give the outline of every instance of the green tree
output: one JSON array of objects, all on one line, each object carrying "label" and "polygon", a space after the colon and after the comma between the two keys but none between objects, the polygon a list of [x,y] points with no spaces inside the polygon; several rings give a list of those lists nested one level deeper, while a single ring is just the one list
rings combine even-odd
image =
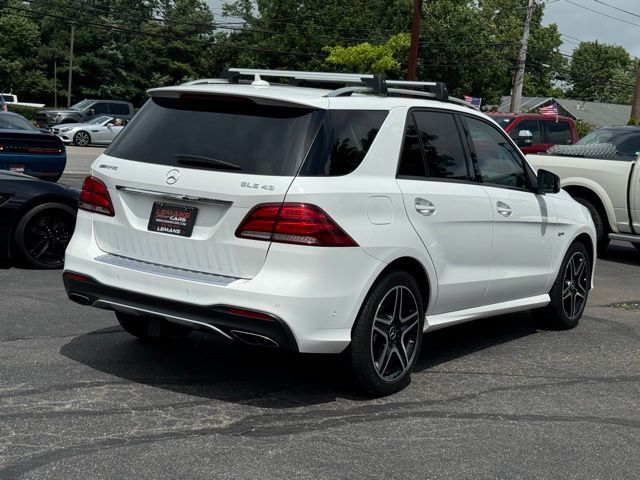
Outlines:
[{"label": "green tree", "polygon": [[595,101],[626,104],[630,103],[633,92],[634,80],[634,63],[629,54],[622,46],[604,44],[596,42],[583,42],[574,50],[570,67],[570,80],[572,84],[571,96],[587,101]]},{"label": "green tree", "polygon": [[391,75],[397,75],[401,67],[400,55],[404,61],[410,45],[410,38],[408,34],[402,33],[390,37],[386,43],[379,45],[373,45],[367,42],[353,46],[345,47],[340,46],[326,47],[329,54],[325,61],[331,64],[341,66],[347,69],[355,72],[384,73]]}]

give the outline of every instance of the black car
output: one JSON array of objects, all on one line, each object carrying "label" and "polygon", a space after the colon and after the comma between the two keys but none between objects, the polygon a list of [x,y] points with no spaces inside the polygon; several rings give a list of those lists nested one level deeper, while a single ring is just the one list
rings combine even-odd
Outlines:
[{"label": "black car", "polygon": [[12,258],[23,262],[29,266],[46,269],[60,268],[63,264],[65,250],[74,230],[79,190],[58,184],[44,181],[21,173],[0,171],[0,261]]}]

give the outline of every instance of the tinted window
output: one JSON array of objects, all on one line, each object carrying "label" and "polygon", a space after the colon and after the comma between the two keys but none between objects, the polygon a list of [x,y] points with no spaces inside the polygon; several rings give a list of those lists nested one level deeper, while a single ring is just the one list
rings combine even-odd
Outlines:
[{"label": "tinted window", "polygon": [[326,115],[309,155],[301,170],[300,175],[307,176],[334,176],[345,175],[352,172],[360,165],[371,145],[388,113],[387,111],[335,110],[329,110]]},{"label": "tinted window", "polygon": [[112,114],[117,115],[129,115],[130,113],[129,105],[117,103],[112,103],[114,104],[110,104],[110,109]]},{"label": "tinted window", "polygon": [[18,130],[22,130],[37,131],[29,121],[22,117],[17,115],[7,114],[0,114],[0,129]]},{"label": "tinted window", "polygon": [[456,124],[453,115],[447,113],[418,111],[413,113],[419,134],[427,167],[427,173],[430,178],[461,179],[468,179],[468,174],[465,156]]},{"label": "tinted window", "polygon": [[514,125],[513,130],[510,130],[509,135],[512,139],[517,140],[519,135],[519,132],[523,130],[529,130],[532,134],[532,144],[538,144],[542,143],[542,135],[539,121],[535,120],[523,120]]},{"label": "tinted window", "polygon": [[110,113],[109,110],[109,103],[99,102],[92,105],[90,108],[94,110],[94,114],[106,114]]},{"label": "tinted window", "polygon": [[515,188],[527,188],[528,184],[523,161],[509,142],[498,129],[482,121],[467,117],[466,121],[473,150],[472,155],[479,170],[483,183]]},{"label": "tinted window", "polygon": [[398,174],[400,176],[423,177],[427,176],[417,129],[414,122],[412,114],[410,115],[407,122],[407,126],[405,134],[403,147]]},{"label": "tinted window", "polygon": [[625,135],[621,139],[617,144],[617,149],[619,153],[623,156],[627,158],[631,158],[635,159],[637,157],[637,153],[640,152],[640,132],[637,132]]},{"label": "tinted window", "polygon": [[296,174],[325,112],[306,108],[259,105],[246,98],[218,96],[195,96],[188,98],[174,99],[157,97],[149,100],[116,138],[107,151],[109,155],[131,160],[174,166],[180,165],[176,156],[199,156],[217,160],[239,166],[237,173],[292,176]]},{"label": "tinted window", "polygon": [[569,124],[566,122],[560,121],[556,122],[552,121],[546,121],[544,123],[546,130],[546,141],[543,143],[558,144],[565,144],[563,145],[572,144],[573,140]]}]

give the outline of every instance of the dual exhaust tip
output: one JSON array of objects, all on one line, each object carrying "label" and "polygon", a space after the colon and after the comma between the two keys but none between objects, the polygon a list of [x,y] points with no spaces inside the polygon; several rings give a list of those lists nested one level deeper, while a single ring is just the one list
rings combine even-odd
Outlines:
[{"label": "dual exhaust tip", "polygon": [[[280,346],[276,341],[266,336],[250,332],[238,330],[230,330],[229,333],[237,340],[249,345],[271,348],[279,348]],[[89,297],[75,293],[69,293],[67,298],[76,303],[85,306],[91,305],[92,303]],[[184,322],[189,323],[189,319],[182,319]],[[194,326],[200,322],[193,322]]]}]

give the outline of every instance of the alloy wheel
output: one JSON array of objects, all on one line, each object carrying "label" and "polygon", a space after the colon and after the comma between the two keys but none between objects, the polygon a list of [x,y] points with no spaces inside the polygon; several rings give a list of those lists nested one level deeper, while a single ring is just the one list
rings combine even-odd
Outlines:
[{"label": "alloy wheel", "polygon": [[565,315],[570,319],[574,319],[582,314],[587,297],[589,276],[587,259],[582,252],[575,252],[570,258],[565,268],[562,286],[562,304]]},{"label": "alloy wheel", "polygon": [[29,222],[26,227],[23,240],[26,251],[31,258],[38,263],[50,267],[56,267],[61,266],[64,260],[64,252],[74,230],[74,217],[67,212],[60,210],[49,209],[41,212],[34,216]]},{"label": "alloy wheel", "polygon": [[74,142],[79,146],[87,146],[89,143],[89,135],[85,132],[80,131],[76,134],[74,138]]},{"label": "alloy wheel", "polygon": [[383,380],[390,382],[402,377],[412,365],[417,352],[418,338],[422,333],[419,328],[420,324],[419,311],[416,299],[410,289],[405,286],[396,286],[387,292],[377,309],[373,322],[371,333],[371,355],[377,375]]}]

